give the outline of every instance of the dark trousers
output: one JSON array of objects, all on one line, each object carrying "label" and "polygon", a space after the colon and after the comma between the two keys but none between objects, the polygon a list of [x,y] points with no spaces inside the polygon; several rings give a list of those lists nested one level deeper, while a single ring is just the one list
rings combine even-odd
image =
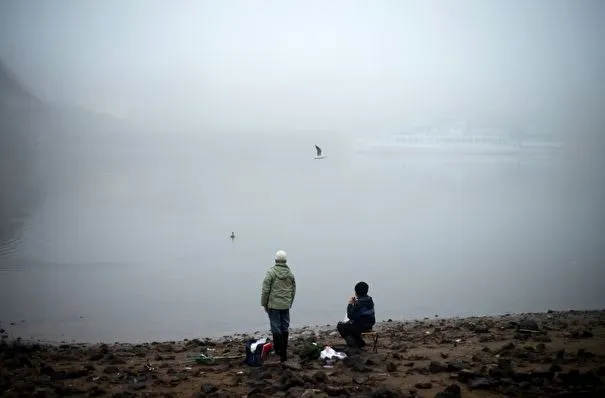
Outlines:
[{"label": "dark trousers", "polygon": [[270,327],[274,341],[274,350],[280,357],[280,361],[283,362],[287,361],[288,342],[290,317],[289,313],[289,309],[282,310],[268,309],[268,314],[270,323]]},{"label": "dark trousers", "polygon": [[348,346],[356,348],[361,348],[365,346],[365,343],[362,338],[360,334],[370,329],[361,326],[352,322],[339,322],[337,325],[337,329],[341,336],[346,342]]},{"label": "dark trousers", "polygon": [[268,313],[270,324],[270,329],[272,333],[287,333],[289,330],[290,317],[288,309],[282,310],[268,309]]}]

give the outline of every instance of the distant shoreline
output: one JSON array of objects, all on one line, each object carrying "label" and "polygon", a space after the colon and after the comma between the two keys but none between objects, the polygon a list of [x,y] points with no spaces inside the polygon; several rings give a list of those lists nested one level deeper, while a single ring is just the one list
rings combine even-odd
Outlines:
[{"label": "distant shoreline", "polygon": [[[91,342],[63,340],[59,341],[42,339],[28,339],[12,334],[10,329],[11,325],[1,321],[0,328],[4,329],[5,333],[1,334],[2,338],[1,342],[11,343],[17,341],[23,344],[39,344],[43,346],[54,346],[67,345],[77,347],[89,347],[101,344],[119,346],[134,346],[148,344],[157,344],[164,343],[179,344],[194,340],[199,340],[217,343],[227,341],[237,341],[241,342],[249,338],[258,338],[271,336],[270,330],[260,330],[245,332],[230,333],[212,337],[202,335],[186,337],[176,340],[163,339],[155,341],[136,342],[102,341]],[[514,320],[551,315],[582,314],[589,315],[605,313],[605,308],[601,309],[581,310],[550,310],[539,312],[528,312],[508,313],[493,315],[456,316],[442,318],[437,315],[432,317],[422,317],[402,319],[390,319],[377,322],[374,329],[380,331],[393,325],[399,325],[403,326],[416,324],[420,322],[433,323],[457,321],[474,321],[502,319]],[[307,325],[290,329],[290,334],[294,339],[308,331],[318,334],[336,331],[336,323],[323,325]]]}]

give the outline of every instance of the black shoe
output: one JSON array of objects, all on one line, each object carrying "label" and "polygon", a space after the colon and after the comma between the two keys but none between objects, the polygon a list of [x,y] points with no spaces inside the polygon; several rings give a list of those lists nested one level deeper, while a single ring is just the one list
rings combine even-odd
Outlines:
[{"label": "black shoe", "polygon": [[362,354],[363,352],[364,351],[360,348],[352,347],[347,347],[343,352],[349,357],[350,357]]},{"label": "black shoe", "polygon": [[288,343],[289,332],[282,332],[281,335],[282,340],[281,343],[281,347],[280,360],[281,362],[285,362],[287,361],[287,357]]},{"label": "black shoe", "polygon": [[358,345],[359,343],[355,337],[349,335],[345,337],[345,342],[346,342],[348,347],[351,348],[358,348]]},{"label": "black shoe", "polygon": [[275,353],[276,354],[281,356],[281,354],[283,346],[283,337],[281,333],[272,333],[273,339],[273,349]]}]

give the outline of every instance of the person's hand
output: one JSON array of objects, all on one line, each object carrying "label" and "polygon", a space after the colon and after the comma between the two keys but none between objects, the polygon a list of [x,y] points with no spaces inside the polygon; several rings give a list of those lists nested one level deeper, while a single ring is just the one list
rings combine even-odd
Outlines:
[{"label": "person's hand", "polygon": [[357,297],[354,296],[350,297],[350,298],[348,302],[350,304],[354,304],[356,299],[356,298]]}]

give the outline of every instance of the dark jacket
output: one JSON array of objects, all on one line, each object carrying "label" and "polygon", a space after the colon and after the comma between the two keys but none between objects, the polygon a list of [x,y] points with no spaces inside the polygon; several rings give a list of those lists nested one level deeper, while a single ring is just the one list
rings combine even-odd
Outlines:
[{"label": "dark jacket", "polygon": [[347,316],[351,322],[360,326],[365,329],[370,329],[374,326],[375,322],[375,318],[374,303],[372,297],[368,295],[362,297],[358,297],[353,304],[348,304],[347,309]]}]

